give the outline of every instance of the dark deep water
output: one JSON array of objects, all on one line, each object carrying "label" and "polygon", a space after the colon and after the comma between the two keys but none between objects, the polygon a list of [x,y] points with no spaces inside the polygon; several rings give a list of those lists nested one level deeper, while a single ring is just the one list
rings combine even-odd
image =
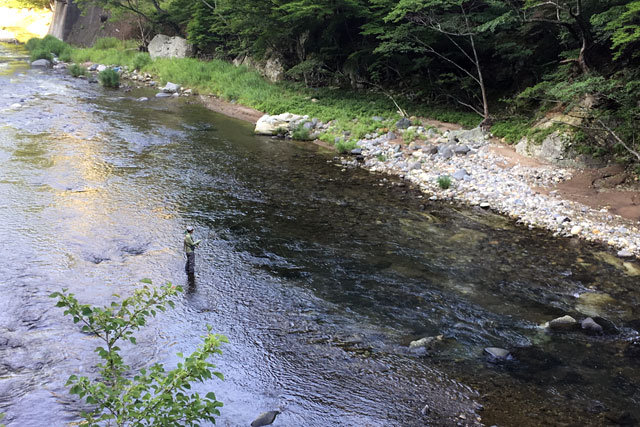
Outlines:
[{"label": "dark deep water", "polygon": [[[47,295],[66,287],[85,303],[104,304],[116,293],[128,296],[145,276],[159,284],[167,281],[187,287],[175,309],[152,321],[128,356],[136,368],[153,361],[175,364],[177,352],[191,353],[208,324],[231,340],[216,363],[227,379],[199,386],[225,403],[218,425],[248,425],[261,411],[283,409],[274,426],[392,426],[465,424],[479,416],[489,425],[607,425],[612,421],[640,421],[640,363],[623,351],[640,328],[638,263],[622,263],[603,248],[516,227],[511,221],[484,211],[430,202],[395,179],[332,165],[332,154],[311,145],[253,136],[252,126],[208,111],[188,100],[155,99],[149,91],[112,91],[53,71],[41,72],[23,66],[21,50],[0,44],[0,412],[8,426],[66,425],[76,420],[80,406],[65,391],[67,375],[93,373],[95,341],[81,334]],[[592,338],[579,332],[547,333],[537,325],[563,315],[603,317],[610,334]],[[204,242],[198,252],[196,286],[187,286],[182,257],[182,231],[190,223]],[[513,350],[517,360],[502,364],[491,364],[481,351],[492,346]],[[410,352],[409,341],[442,334],[445,338],[426,354]],[[150,102],[135,101],[145,94]]]}]

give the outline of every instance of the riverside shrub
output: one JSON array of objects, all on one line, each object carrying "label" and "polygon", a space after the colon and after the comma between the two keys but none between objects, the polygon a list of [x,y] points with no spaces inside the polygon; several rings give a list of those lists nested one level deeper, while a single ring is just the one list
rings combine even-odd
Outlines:
[{"label": "riverside shrub", "polygon": [[105,87],[112,88],[118,88],[120,83],[119,82],[120,77],[118,73],[114,70],[109,67],[98,74],[98,79],[101,85]]},{"label": "riverside shrub", "polygon": [[[126,365],[120,349],[121,341],[128,341],[135,346],[134,332],[146,325],[147,318],[174,306],[173,298],[183,289],[167,284],[158,288],[144,286],[134,292],[133,296],[100,308],[79,303],[75,296],[65,290],[50,295],[58,300],[56,306],[65,309],[64,314],[72,317],[74,323],[81,325],[81,330],[102,342],[95,350],[103,362],[97,365],[98,373],[96,378],[71,375],[67,382],[71,393],[86,401],[91,409],[81,414],[88,425],[149,426],[199,425],[200,420],[214,422],[222,403],[216,400],[215,394],[210,392],[203,396],[196,392],[190,392],[191,383],[207,381],[215,376],[223,380],[223,374],[214,371],[215,366],[207,360],[212,356],[221,353],[220,345],[229,341],[224,336],[210,333],[212,328],[208,325],[204,341],[190,356],[177,355],[184,360],[174,369],[167,371],[162,364],[157,363],[132,373],[130,366]],[[144,283],[151,285],[151,280],[145,279]]]},{"label": "riverside shrub", "polygon": [[87,69],[79,65],[74,63],[69,68],[69,73],[74,77],[78,77],[84,75],[86,75]]}]

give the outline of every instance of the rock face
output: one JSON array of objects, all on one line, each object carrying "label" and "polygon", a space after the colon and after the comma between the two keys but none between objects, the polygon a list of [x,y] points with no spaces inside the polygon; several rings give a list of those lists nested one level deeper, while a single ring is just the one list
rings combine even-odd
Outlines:
[{"label": "rock face", "polygon": [[39,59],[37,60],[36,60],[31,63],[31,67],[36,68],[50,68],[52,67],[52,63],[46,59]]},{"label": "rock face", "polygon": [[181,37],[171,37],[159,34],[152,39],[148,46],[149,53],[152,59],[160,57],[171,58],[184,58],[193,56],[193,46]]},{"label": "rock face", "polygon": [[139,37],[139,31],[135,17],[131,15],[124,14],[116,21],[108,20],[111,13],[93,5],[88,5],[81,11],[76,5],[74,0],[56,0],[53,8],[54,12],[49,32],[53,36],[66,42],[82,46],[90,46],[100,37],[116,37],[120,39],[133,39]]},{"label": "rock face", "polygon": [[284,80],[285,76],[285,70],[281,59],[273,53],[267,53],[265,61],[256,61],[248,55],[244,55],[237,57],[232,61],[235,66],[244,66],[255,69],[272,82],[276,82]]}]

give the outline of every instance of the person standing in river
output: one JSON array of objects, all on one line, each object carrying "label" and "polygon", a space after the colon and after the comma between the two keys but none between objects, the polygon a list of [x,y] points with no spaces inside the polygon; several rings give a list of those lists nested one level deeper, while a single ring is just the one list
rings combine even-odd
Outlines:
[{"label": "person standing in river", "polygon": [[196,247],[200,244],[201,240],[194,241],[193,238],[194,229],[192,226],[188,226],[185,233],[184,242],[184,249],[186,256],[185,272],[188,276],[193,276],[195,272],[195,251]]}]

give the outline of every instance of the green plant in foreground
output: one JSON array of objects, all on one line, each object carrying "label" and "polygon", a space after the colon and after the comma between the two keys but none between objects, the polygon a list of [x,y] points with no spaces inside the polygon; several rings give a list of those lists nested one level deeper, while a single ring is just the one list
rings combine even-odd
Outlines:
[{"label": "green plant in foreground", "polygon": [[114,70],[109,67],[98,74],[98,79],[101,85],[105,87],[114,88],[118,88],[120,83],[119,82],[120,75]]},{"label": "green plant in foreground", "polygon": [[[212,355],[221,353],[220,344],[228,342],[226,337],[211,333],[210,326],[202,344],[188,358],[178,354],[184,360],[174,369],[167,372],[162,364],[157,363],[136,373],[132,378],[127,377],[132,368],[124,363],[119,343],[124,340],[136,345],[133,333],[145,325],[149,316],[155,316],[158,311],[165,311],[166,306],[174,307],[172,298],[183,289],[174,287],[170,283],[158,288],[144,287],[135,291],[134,295],[101,308],[80,304],[74,296],[65,290],[53,293],[50,297],[59,299],[56,306],[65,309],[64,314],[72,316],[74,323],[81,323],[83,332],[93,335],[104,343],[95,349],[102,361],[98,366],[100,375],[94,379],[70,375],[66,385],[70,387],[70,393],[78,396],[94,407],[92,411],[81,413],[88,425],[145,426],[195,426],[201,420],[214,422],[222,403],[216,400],[215,394],[210,392],[203,396],[195,392],[189,393],[192,382],[203,382],[215,376],[223,380],[223,375],[213,370],[216,366],[207,361]],[[151,284],[151,280],[145,279],[144,283]]]},{"label": "green plant in foreground", "polygon": [[70,74],[74,77],[78,77],[86,74],[87,70],[83,67],[77,64],[72,64],[68,69]]},{"label": "green plant in foreground", "polygon": [[450,177],[447,175],[442,175],[444,176],[440,176],[437,178],[437,182],[440,188],[445,190],[449,188],[450,188],[452,182]]}]

